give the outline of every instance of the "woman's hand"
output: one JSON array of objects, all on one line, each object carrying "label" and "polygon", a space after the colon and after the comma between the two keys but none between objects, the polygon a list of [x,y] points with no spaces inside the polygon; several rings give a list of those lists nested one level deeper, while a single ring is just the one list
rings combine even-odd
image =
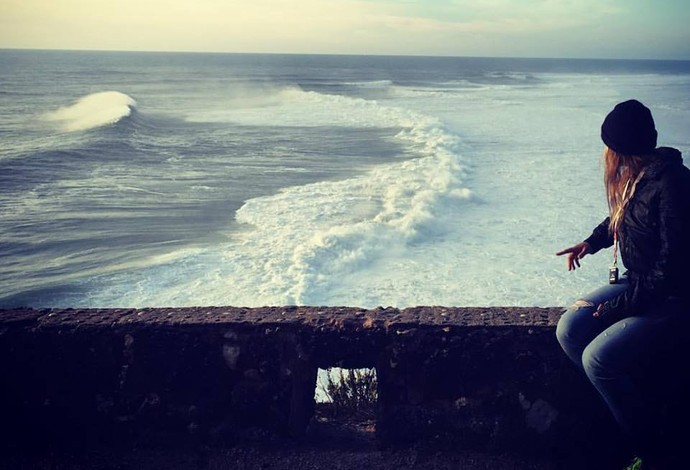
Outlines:
[{"label": "woman's hand", "polygon": [[568,271],[570,271],[580,267],[580,263],[579,260],[588,254],[592,253],[591,246],[586,242],[582,242],[570,247],[556,253],[557,257],[566,254],[567,254]]}]

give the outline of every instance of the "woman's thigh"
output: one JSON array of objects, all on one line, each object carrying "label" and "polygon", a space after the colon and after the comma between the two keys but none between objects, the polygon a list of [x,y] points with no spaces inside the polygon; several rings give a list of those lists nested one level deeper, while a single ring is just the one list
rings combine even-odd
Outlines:
[{"label": "woman's thigh", "polygon": [[582,350],[595,338],[612,324],[604,318],[592,316],[598,305],[623,293],[629,287],[627,279],[623,278],[616,284],[611,284],[603,286],[577,300],[564,312],[557,325],[557,336],[559,341],[568,354],[574,360],[571,354],[581,354]]},{"label": "woman's thigh", "polygon": [[586,368],[599,370],[599,374],[622,372],[634,375],[636,371],[640,371],[649,365],[650,361],[661,360],[670,362],[679,359],[681,355],[687,355],[687,343],[690,338],[689,330],[690,324],[690,316],[677,311],[648,312],[648,313],[623,319],[608,327],[589,344],[585,350],[583,359]]}]

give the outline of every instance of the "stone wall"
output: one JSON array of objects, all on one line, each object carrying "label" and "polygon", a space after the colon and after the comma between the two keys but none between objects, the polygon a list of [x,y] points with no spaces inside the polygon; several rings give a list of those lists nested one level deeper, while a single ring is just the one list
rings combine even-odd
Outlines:
[{"label": "stone wall", "polygon": [[560,459],[602,463],[624,461],[630,455],[603,404],[582,375],[566,360],[555,339],[555,327],[561,308],[461,308],[421,307],[402,310],[313,307],[238,308],[216,307],[167,309],[0,310],[0,371],[3,381],[1,400],[5,425],[12,437],[3,444],[16,447],[29,442],[87,442],[143,434],[159,439],[231,439],[247,435],[286,435],[298,438],[306,431],[314,412],[314,392],[318,367],[376,368],[379,388],[376,436],[381,447],[420,444],[449,448],[520,452]]}]

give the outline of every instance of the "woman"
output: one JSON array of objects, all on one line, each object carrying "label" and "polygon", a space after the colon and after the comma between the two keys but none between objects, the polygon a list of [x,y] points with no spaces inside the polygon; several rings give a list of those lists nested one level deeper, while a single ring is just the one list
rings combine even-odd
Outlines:
[{"label": "woman", "polygon": [[[557,326],[557,337],[567,356],[584,372],[605,401],[616,420],[650,468],[668,468],[669,444],[675,437],[661,431],[659,398],[671,389],[676,376],[690,375],[690,368],[686,365],[672,374],[662,376],[669,380],[651,381],[649,373],[663,369],[688,348],[690,317],[690,170],[683,165],[680,151],[670,148],[656,148],[657,133],[650,110],[637,100],[630,100],[618,104],[606,117],[601,128],[601,136],[606,146],[604,178],[610,213],[585,241],[556,253],[567,256],[568,270],[579,268],[582,257],[613,246],[613,262],[609,275],[609,284],[578,300],[564,313]],[[618,254],[628,272],[617,275]]]}]

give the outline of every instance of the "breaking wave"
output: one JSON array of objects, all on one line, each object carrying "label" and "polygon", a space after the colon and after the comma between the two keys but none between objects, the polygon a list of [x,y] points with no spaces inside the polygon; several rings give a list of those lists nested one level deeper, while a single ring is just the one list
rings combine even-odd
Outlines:
[{"label": "breaking wave", "polygon": [[114,124],[131,115],[137,104],[135,100],[126,94],[115,91],[105,91],[86,95],[73,104],[43,115],[46,120],[56,122],[63,131],[70,132],[86,130]]},{"label": "breaking wave", "polygon": [[301,106],[309,105],[310,112],[302,115],[301,126],[329,111],[347,123],[364,127],[375,125],[400,129],[393,137],[418,158],[380,166],[363,175],[341,181],[323,182],[285,189],[278,194],[249,200],[236,214],[237,221],[252,226],[253,232],[242,246],[225,252],[230,265],[245,267],[241,279],[234,279],[239,284],[252,283],[245,288],[255,294],[254,302],[278,304],[317,304],[328,302],[329,295],[342,277],[368,268],[382,258],[399,256],[409,245],[427,243],[444,233],[444,219],[472,196],[470,190],[464,186],[466,167],[459,151],[460,138],[447,130],[438,119],[406,109],[386,106],[368,100],[292,90],[288,94],[291,101],[300,98]]}]

